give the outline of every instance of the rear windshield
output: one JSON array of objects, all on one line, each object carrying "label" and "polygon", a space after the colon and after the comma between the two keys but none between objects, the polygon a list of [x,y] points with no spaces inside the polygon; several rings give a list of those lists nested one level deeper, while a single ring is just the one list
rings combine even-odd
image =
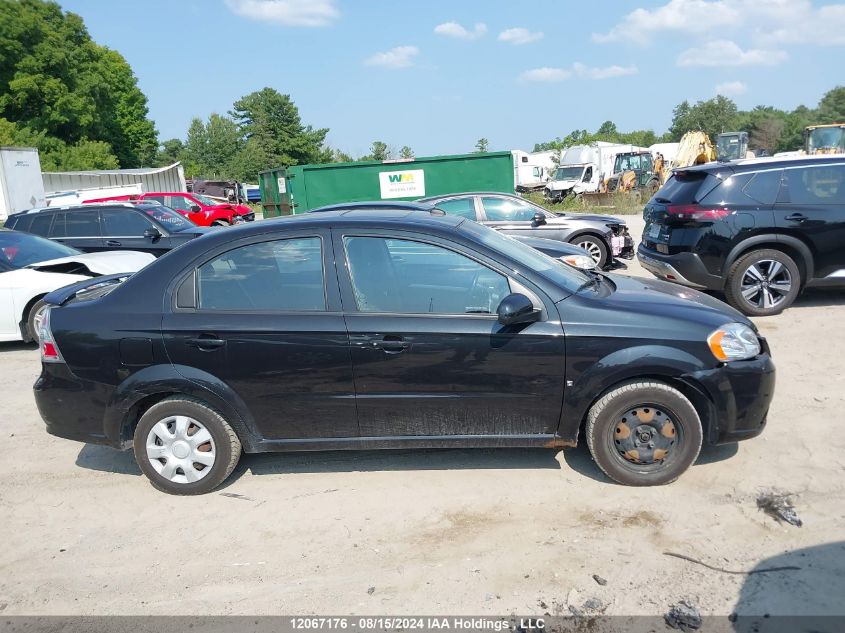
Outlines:
[{"label": "rear windshield", "polygon": [[688,204],[698,202],[721,181],[705,171],[681,171],[673,174],[655,195],[653,199],[657,202],[679,204]]}]

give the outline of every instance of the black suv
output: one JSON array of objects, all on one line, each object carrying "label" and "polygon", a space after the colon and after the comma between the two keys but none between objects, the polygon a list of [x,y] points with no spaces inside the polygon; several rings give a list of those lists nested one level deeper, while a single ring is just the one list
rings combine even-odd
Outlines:
[{"label": "black suv", "polygon": [[816,156],[792,158],[771,158],[707,164],[676,171],[644,208],[645,229],[638,251],[640,264],[659,278],[694,287],[724,292],[729,303],[749,316],[775,315],[791,304],[804,287],[845,286],[845,156]]},{"label": "black suv", "polygon": [[31,233],[52,239],[85,252],[128,250],[151,253],[157,257],[211,229],[200,227],[174,210],[156,203],[128,203],[118,202],[106,204],[90,204],[34,209],[11,215],[4,224],[7,228]]}]

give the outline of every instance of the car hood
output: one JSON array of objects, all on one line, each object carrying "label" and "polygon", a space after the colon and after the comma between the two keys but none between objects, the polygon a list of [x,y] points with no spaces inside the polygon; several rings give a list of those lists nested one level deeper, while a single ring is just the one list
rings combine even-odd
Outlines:
[{"label": "car hood", "polygon": [[589,256],[589,253],[585,250],[572,244],[556,240],[519,235],[511,235],[510,237],[545,253],[550,255],[554,252],[554,256],[559,257],[570,255],[584,255]]},{"label": "car hood", "polygon": [[605,215],[584,214],[555,213],[557,217],[548,220],[553,223],[558,220],[578,220],[593,221],[608,224],[626,225],[625,221],[617,217]]},{"label": "car hood", "polygon": [[569,189],[579,182],[579,179],[572,179],[568,180],[557,180],[548,182],[548,187],[552,190],[560,190]]},{"label": "car hood", "polygon": [[25,268],[46,272],[72,272],[84,275],[84,271],[79,270],[80,266],[85,268],[93,275],[104,275],[118,273],[136,272],[156,259],[152,254],[134,251],[108,251],[99,253],[84,253],[30,264]]},{"label": "car hood", "polygon": [[637,313],[645,316],[670,316],[703,324],[714,328],[729,322],[739,322],[756,329],[749,319],[729,305],[702,292],[686,287],[655,279],[647,279],[623,275],[612,274],[607,275],[616,286],[615,290],[606,294],[603,298],[604,305],[609,309],[623,311],[628,314]]},{"label": "car hood", "polygon": [[237,214],[244,215],[252,213],[252,209],[246,205],[240,204],[225,203],[221,203],[214,206],[213,208],[216,210],[229,210],[233,211]]}]

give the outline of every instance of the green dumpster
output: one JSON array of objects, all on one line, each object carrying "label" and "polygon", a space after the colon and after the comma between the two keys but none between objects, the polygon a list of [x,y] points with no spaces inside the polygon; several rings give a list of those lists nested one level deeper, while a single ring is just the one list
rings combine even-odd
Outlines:
[{"label": "green dumpster", "polygon": [[514,170],[512,154],[508,151],[417,158],[412,160],[351,162],[293,166],[264,171],[259,176],[264,217],[302,213],[326,205],[345,202],[384,200],[414,200],[422,197],[470,191],[514,192]]}]

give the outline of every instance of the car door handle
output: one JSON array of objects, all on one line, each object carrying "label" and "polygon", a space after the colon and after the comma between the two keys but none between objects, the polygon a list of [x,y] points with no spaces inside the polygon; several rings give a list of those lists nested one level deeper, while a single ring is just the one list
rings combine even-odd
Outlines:
[{"label": "car door handle", "polygon": [[122,245],[121,241],[116,240],[106,240],[105,244],[107,245],[105,246],[118,247]]},{"label": "car door handle", "polygon": [[191,347],[195,347],[202,351],[212,351],[223,347],[226,343],[224,339],[217,338],[213,335],[202,335],[198,337],[186,339],[185,344]]},{"label": "car door handle", "polygon": [[799,213],[794,213],[785,217],[785,220],[789,221],[802,222],[807,220],[807,216]]},{"label": "car door handle", "polygon": [[380,349],[386,353],[391,354],[401,353],[410,347],[409,343],[405,341],[400,337],[394,336],[386,336],[381,340],[373,341],[372,346]]}]

